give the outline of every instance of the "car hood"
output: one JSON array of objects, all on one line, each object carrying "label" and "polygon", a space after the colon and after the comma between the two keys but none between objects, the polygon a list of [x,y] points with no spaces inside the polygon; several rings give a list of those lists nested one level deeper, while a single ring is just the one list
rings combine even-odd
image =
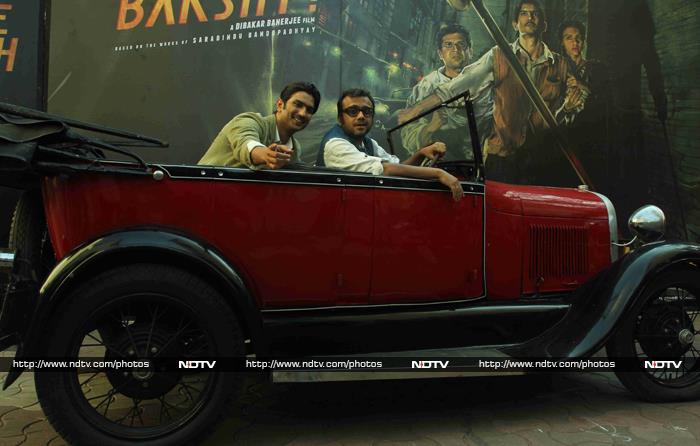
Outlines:
[{"label": "car hood", "polygon": [[523,186],[487,181],[486,186],[486,206],[490,209],[517,215],[568,218],[608,219],[607,209],[602,197],[593,192],[574,189],[536,186]]}]

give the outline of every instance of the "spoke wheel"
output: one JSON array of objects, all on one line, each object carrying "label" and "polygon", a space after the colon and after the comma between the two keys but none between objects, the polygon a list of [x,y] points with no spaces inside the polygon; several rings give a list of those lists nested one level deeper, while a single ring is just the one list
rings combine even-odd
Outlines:
[{"label": "spoke wheel", "polygon": [[700,273],[692,270],[675,270],[663,273],[652,281],[626,316],[606,347],[610,358],[632,359],[638,371],[633,372],[627,371],[617,373],[618,377],[625,386],[644,399],[655,401],[693,400],[700,398],[700,317]]},{"label": "spoke wheel", "polygon": [[[242,337],[234,316],[219,294],[203,281],[183,271],[159,265],[135,265],[110,271],[90,281],[70,296],[48,332],[46,356],[72,360],[79,359],[94,361],[137,361],[146,359],[173,358],[188,360],[243,355]],[[223,407],[240,386],[237,374],[220,372],[164,369],[163,364],[153,360],[150,367],[132,368],[101,367],[36,373],[37,393],[47,416],[56,429],[72,444],[122,444],[126,442],[147,442],[151,444],[190,444],[211,431],[212,424],[219,420]]]}]

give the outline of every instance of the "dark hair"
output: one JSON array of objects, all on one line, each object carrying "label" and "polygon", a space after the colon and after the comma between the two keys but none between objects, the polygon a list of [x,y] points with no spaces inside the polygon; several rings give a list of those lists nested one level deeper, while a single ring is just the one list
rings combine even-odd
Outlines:
[{"label": "dark hair", "polygon": [[319,107],[321,99],[320,93],[316,87],[313,83],[303,82],[294,82],[285,86],[280,94],[280,98],[285,104],[294,93],[300,92],[305,92],[312,96],[314,100],[314,107],[313,114],[317,111]]},{"label": "dark hair", "polygon": [[470,34],[465,28],[458,24],[454,23],[450,23],[443,26],[438,30],[436,34],[435,41],[438,50],[442,48],[442,40],[446,35],[455,33],[459,33],[463,35],[467,43],[468,48],[470,49],[472,44]]},{"label": "dark hair", "polygon": [[352,88],[346,90],[342,92],[340,97],[337,103],[337,107],[338,117],[340,118],[343,112],[342,104],[344,97],[350,97],[354,98],[359,97],[367,97],[372,104],[372,108],[375,109],[375,102],[372,96],[369,91],[363,89],[357,88]]},{"label": "dark hair", "polygon": [[585,25],[581,22],[576,20],[570,20],[562,23],[559,27],[558,32],[558,36],[561,42],[562,38],[563,40],[563,35],[564,31],[568,28],[577,28],[582,38],[585,42],[586,36],[586,29]]},{"label": "dark hair", "polygon": [[546,13],[544,9],[538,0],[522,0],[517,3],[513,13],[513,22],[517,22],[521,9],[524,4],[530,4],[534,5],[537,10],[540,14],[540,18],[541,18],[543,22],[546,22]]}]

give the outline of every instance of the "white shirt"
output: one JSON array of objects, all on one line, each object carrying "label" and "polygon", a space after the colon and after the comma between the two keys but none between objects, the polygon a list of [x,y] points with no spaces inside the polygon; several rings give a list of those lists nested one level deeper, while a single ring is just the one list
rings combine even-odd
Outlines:
[{"label": "white shirt", "polygon": [[324,153],[324,162],[327,167],[348,170],[358,172],[370,173],[374,175],[382,175],[384,170],[382,163],[386,162],[395,163],[401,162],[397,156],[388,154],[375,140],[370,138],[374,149],[374,153],[378,156],[371,156],[361,151],[350,142],[342,138],[332,138],[326,142]]}]

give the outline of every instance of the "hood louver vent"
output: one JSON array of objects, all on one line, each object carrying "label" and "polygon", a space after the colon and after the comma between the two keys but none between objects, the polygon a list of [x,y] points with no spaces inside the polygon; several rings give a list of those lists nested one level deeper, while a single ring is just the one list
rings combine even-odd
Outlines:
[{"label": "hood louver vent", "polygon": [[530,278],[536,281],[541,279],[578,276],[587,274],[589,269],[588,248],[588,233],[585,227],[581,226],[532,224],[530,228],[530,261],[529,274]]}]

